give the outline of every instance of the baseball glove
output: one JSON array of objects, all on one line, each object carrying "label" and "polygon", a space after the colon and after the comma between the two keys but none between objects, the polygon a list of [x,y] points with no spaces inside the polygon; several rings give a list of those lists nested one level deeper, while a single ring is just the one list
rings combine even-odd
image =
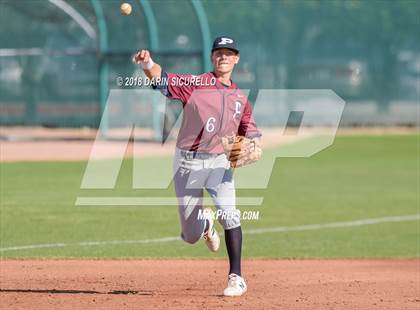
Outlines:
[{"label": "baseball glove", "polygon": [[243,136],[233,135],[231,136],[226,136],[222,138],[222,144],[226,155],[229,161],[232,168],[236,168],[240,167],[254,163],[260,159],[262,155],[262,151],[260,143],[258,138],[249,139]]}]

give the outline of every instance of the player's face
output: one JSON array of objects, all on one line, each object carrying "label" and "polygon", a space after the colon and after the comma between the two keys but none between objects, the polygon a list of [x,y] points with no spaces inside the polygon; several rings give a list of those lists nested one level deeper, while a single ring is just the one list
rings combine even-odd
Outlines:
[{"label": "player's face", "polygon": [[234,67],[239,61],[239,54],[237,54],[233,51],[232,50],[223,48],[224,49],[218,49],[214,51],[213,52],[211,57],[212,63],[216,72],[223,73],[227,73],[232,72]]}]

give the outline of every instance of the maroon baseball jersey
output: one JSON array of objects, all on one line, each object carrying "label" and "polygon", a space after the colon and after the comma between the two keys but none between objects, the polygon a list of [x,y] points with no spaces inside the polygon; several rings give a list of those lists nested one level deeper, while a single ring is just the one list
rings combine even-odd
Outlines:
[{"label": "maroon baseball jersey", "polygon": [[166,73],[163,75],[166,79],[166,88],[163,92],[168,98],[179,100],[183,103],[184,112],[182,122],[177,141],[177,147],[184,150],[190,150],[204,153],[217,154],[223,153],[223,147],[221,143],[221,136],[236,134],[246,136],[251,138],[262,136],[258,130],[252,114],[252,108],[246,96],[242,91],[238,89],[236,84],[232,82],[228,88],[217,80],[213,72],[209,72],[198,76],[190,75],[180,75],[172,73]]}]

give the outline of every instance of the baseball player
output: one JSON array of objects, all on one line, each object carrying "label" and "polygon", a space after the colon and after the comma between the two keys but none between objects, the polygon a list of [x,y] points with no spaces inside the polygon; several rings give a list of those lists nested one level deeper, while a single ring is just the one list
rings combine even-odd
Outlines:
[{"label": "baseball player", "polygon": [[233,168],[253,162],[261,156],[259,140],[261,135],[252,116],[252,109],[246,95],[238,89],[236,84],[231,80],[231,74],[241,58],[234,38],[223,36],[214,40],[211,56],[213,71],[198,76],[177,74],[163,71],[160,65],[154,62],[148,50],[142,50],[133,56],[133,62],[141,65],[147,77],[153,80],[160,80],[154,87],[158,89],[168,98],[181,101],[183,105],[183,118],[177,141],[174,162],[174,183],[179,206],[179,214],[181,226],[181,239],[194,245],[199,239],[204,239],[209,249],[214,252],[219,249],[220,239],[214,225],[215,213],[209,208],[203,209],[203,189],[207,190],[218,211],[216,216],[225,231],[225,240],[229,261],[228,285],[224,291],[224,296],[240,296],[247,291],[247,285],[241,273],[241,259],[242,237],[240,214],[236,208]]}]

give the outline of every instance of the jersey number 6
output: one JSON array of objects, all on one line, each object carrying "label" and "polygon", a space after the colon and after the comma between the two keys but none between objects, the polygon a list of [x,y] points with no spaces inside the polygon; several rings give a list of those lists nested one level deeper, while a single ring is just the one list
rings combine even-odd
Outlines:
[{"label": "jersey number 6", "polygon": [[215,125],[214,125],[216,121],[215,117],[211,117],[207,120],[206,125],[206,131],[209,132],[209,133],[214,131],[215,129]]}]

